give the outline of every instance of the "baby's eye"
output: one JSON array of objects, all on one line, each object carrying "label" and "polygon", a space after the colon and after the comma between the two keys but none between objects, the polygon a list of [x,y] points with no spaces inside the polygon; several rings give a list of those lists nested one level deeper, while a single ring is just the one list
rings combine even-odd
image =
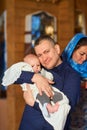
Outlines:
[{"label": "baby's eye", "polygon": [[41,54],[36,55],[39,57],[41,57]]}]

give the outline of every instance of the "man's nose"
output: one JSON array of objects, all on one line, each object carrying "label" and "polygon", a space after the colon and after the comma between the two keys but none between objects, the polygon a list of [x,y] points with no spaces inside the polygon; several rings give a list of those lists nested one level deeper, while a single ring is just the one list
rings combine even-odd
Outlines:
[{"label": "man's nose", "polygon": [[45,54],[42,56],[43,61],[45,61],[47,58]]}]

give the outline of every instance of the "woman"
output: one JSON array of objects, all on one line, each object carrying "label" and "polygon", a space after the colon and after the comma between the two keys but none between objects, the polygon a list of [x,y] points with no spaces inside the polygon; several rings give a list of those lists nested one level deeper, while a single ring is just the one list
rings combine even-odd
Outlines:
[{"label": "woman", "polygon": [[[65,60],[69,61],[68,62],[72,67],[73,68],[80,74],[81,78],[82,84],[81,86],[85,86],[83,87],[87,88],[87,36],[81,33],[79,33],[75,35],[71,40],[64,50],[62,54],[62,58]],[[82,91],[81,90],[81,95],[82,93],[80,101],[75,111],[75,113],[73,113],[72,119],[72,123],[71,130],[73,130],[75,128],[81,128],[81,130],[85,129],[83,130],[87,129],[87,118],[84,117],[86,117],[87,105],[87,93],[86,91],[87,89],[85,89],[81,87]],[[84,83],[86,84],[83,84]]]}]

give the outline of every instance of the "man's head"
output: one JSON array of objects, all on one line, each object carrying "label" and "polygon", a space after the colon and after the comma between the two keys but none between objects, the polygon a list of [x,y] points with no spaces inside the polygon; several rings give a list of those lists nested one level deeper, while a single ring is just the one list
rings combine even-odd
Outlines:
[{"label": "man's head", "polygon": [[40,62],[37,56],[33,54],[29,54],[24,57],[24,62],[25,62],[32,66],[33,71],[36,73],[40,72],[41,68]]},{"label": "man's head", "polygon": [[34,45],[35,52],[39,59],[41,64],[43,64],[41,65],[48,69],[51,69],[57,66],[62,62],[60,56],[60,49],[59,45],[55,43],[55,42],[50,36],[46,35],[44,36],[42,36],[38,38],[35,42],[35,47]]}]

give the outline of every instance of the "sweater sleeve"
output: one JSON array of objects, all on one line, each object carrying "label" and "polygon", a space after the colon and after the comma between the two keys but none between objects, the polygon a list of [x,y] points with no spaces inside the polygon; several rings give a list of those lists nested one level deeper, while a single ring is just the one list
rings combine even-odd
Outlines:
[{"label": "sweater sleeve", "polygon": [[32,81],[31,80],[34,74],[34,72],[24,71],[23,70],[20,76],[15,82],[15,84],[20,84],[27,83],[31,83],[32,85]]}]

